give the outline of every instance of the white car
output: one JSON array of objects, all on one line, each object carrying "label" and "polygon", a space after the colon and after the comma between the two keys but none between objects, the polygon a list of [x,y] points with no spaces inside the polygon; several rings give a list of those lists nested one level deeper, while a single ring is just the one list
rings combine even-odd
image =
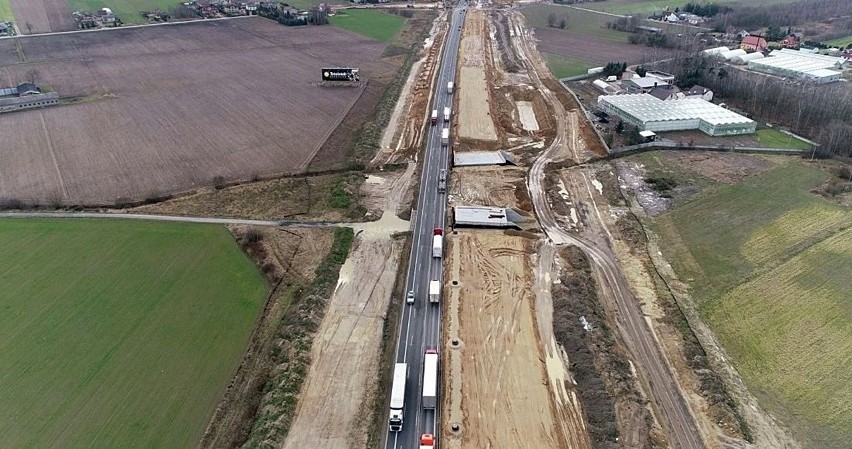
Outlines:
[{"label": "white car", "polygon": [[406,302],[409,304],[413,304],[415,301],[415,295],[413,290],[411,291],[409,291],[407,295]]}]

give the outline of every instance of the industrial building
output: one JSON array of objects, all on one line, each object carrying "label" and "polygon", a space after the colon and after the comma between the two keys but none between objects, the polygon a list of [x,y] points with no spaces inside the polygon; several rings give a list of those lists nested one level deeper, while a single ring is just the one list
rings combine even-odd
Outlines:
[{"label": "industrial building", "polygon": [[59,96],[56,92],[42,93],[38,87],[30,83],[23,83],[15,87],[0,88],[0,113],[5,112],[9,112],[55,105],[59,105]]},{"label": "industrial building", "polygon": [[829,56],[788,49],[773,50],[767,58],[748,60],[748,68],[751,70],[788,78],[800,79],[817,84],[822,84],[839,80],[844,62],[843,58]]},{"label": "industrial building", "polygon": [[676,101],[664,101],[647,94],[630,94],[626,95],[600,96],[598,100],[598,107],[605,112],[619,117],[625,122],[638,127],[642,131],[672,131],[697,129],[712,136],[747,134],[755,132],[756,122],[736,113],[699,98],[686,98]]}]

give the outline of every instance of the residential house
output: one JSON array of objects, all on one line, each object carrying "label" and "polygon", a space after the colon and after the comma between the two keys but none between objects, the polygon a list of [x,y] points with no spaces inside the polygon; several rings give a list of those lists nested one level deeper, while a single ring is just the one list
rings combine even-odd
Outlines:
[{"label": "residential house", "polygon": [[750,34],[748,31],[742,30],[735,35],[741,40],[751,35]]},{"label": "residential house", "polygon": [[766,50],[767,46],[767,42],[763,37],[759,36],[754,36],[751,35],[744,37],[740,44],[740,48],[747,51],[753,52],[758,51],[762,51]]},{"label": "residential house", "polygon": [[247,2],[245,6],[245,10],[247,15],[257,15],[257,11],[259,6],[257,2]]},{"label": "residential house", "polygon": [[794,34],[790,34],[783,39],[780,43],[783,48],[798,48],[799,44],[800,44],[800,40],[798,36]]},{"label": "residential house", "polygon": [[701,98],[706,101],[712,101],[713,97],[713,91],[703,86],[695,85],[686,92],[685,93],[685,98]]},{"label": "residential house", "polygon": [[680,90],[675,86],[669,85],[665,85],[652,88],[648,93],[649,94],[661,100],[666,101],[675,100],[679,99],[683,95],[680,95]]},{"label": "residential house", "polygon": [[222,12],[229,15],[243,15],[245,11],[242,4],[238,2],[229,1],[222,5]]}]

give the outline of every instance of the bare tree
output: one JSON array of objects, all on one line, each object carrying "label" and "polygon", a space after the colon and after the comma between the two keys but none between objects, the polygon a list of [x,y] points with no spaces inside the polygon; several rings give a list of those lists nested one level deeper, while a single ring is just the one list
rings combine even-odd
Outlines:
[{"label": "bare tree", "polygon": [[26,72],[25,79],[28,83],[34,84],[38,84],[38,80],[40,79],[40,73],[35,69],[30,69]]}]

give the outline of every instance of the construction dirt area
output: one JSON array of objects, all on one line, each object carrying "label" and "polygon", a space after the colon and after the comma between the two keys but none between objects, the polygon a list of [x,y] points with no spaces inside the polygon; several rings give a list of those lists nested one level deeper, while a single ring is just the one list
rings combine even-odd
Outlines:
[{"label": "construction dirt area", "polygon": [[[452,286],[448,290],[446,307],[445,332],[450,343],[445,356],[444,407],[443,446],[451,448],[518,447],[557,448],[568,446],[559,423],[564,418],[556,414],[550,393],[542,353],[535,326],[534,296],[532,292],[530,255],[536,240],[519,236],[506,235],[499,231],[464,231],[448,236],[448,271]],[[458,432],[451,429],[456,423],[460,426]]]},{"label": "construction dirt area", "polygon": [[473,10],[466,16],[462,39],[460,44],[458,86],[459,99],[457,104],[458,120],[457,134],[460,138],[487,141],[497,140],[497,134],[491,116],[488,85],[486,81],[486,59],[489,58],[490,48],[486,41],[488,34],[487,15],[485,11]]}]

